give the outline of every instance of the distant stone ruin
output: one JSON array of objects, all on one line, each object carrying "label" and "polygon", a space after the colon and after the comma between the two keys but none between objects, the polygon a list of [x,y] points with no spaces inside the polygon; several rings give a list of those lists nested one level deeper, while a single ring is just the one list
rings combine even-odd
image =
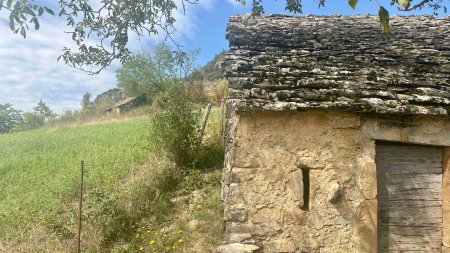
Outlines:
[{"label": "distant stone ruin", "polygon": [[131,111],[133,109],[143,105],[147,102],[147,99],[145,95],[141,95],[139,96],[129,97],[122,100],[115,104],[110,107],[106,108],[105,111],[108,115],[115,114],[116,116],[120,115],[125,112]]},{"label": "distant stone ruin", "polygon": [[255,17],[246,15],[230,17],[227,36],[231,46],[225,60],[229,90],[227,105],[226,154],[222,182],[222,196],[225,206],[226,233],[229,244],[219,247],[218,252],[412,252],[450,252],[450,18],[436,19],[425,16],[393,17],[390,22],[391,32],[387,34],[380,33],[378,17],[368,15],[348,16],[310,16],[296,17],[277,15]]}]

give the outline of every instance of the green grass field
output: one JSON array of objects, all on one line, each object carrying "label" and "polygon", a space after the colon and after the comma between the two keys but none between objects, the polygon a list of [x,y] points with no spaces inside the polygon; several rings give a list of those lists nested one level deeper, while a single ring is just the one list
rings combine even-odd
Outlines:
[{"label": "green grass field", "polygon": [[59,213],[63,204],[76,199],[78,192],[80,160],[84,160],[86,165],[86,189],[92,185],[103,187],[113,187],[117,180],[131,168],[146,158],[149,152],[147,145],[147,130],[148,117],[140,117],[119,121],[115,121],[53,129],[41,129],[33,131],[10,134],[0,135],[0,240],[12,238],[23,232],[35,222],[44,221]]}]

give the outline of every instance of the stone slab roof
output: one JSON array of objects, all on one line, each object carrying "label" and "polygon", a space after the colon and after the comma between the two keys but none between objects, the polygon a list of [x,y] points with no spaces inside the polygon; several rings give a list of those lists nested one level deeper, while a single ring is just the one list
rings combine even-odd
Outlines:
[{"label": "stone slab roof", "polygon": [[389,34],[381,33],[378,17],[368,15],[346,16],[337,15],[325,16],[316,16],[310,15],[299,17],[276,15],[253,17],[249,15],[235,15],[230,18],[227,30],[227,38],[230,43],[230,49],[225,60],[226,76],[229,81],[229,94],[228,103],[241,111],[266,110],[270,111],[316,109],[338,109],[351,111],[396,114],[424,114],[450,117],[450,17],[435,19],[428,16],[399,16],[391,17]]}]

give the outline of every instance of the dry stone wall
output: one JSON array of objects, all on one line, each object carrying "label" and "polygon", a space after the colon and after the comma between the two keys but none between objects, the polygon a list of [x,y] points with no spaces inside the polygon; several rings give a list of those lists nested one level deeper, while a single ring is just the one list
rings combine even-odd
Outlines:
[{"label": "dry stone wall", "polygon": [[[223,173],[222,192],[225,205],[226,232],[230,243],[241,243],[247,245],[256,245],[261,252],[376,252],[377,238],[377,185],[375,155],[375,140],[381,140],[443,146],[450,146],[450,119],[425,116],[417,116],[401,118],[333,111],[312,110],[305,112],[251,112],[232,113],[229,118],[225,169]],[[307,209],[302,208],[304,204],[304,180],[302,170],[309,170],[309,205]],[[448,224],[445,233],[450,233]]]}]

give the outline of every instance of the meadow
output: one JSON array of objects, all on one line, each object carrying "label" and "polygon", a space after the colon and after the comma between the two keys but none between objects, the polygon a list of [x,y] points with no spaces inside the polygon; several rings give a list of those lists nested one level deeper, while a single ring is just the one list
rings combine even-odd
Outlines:
[{"label": "meadow", "polygon": [[80,172],[80,161],[85,160],[85,188],[93,187],[112,188],[120,178],[129,171],[129,169],[145,159],[149,155],[147,136],[148,116],[116,121],[112,121],[58,128],[44,128],[31,131],[0,135],[0,238],[6,240],[17,236],[30,229],[38,223],[48,222],[61,211],[61,206],[69,200],[76,199],[78,192]]},{"label": "meadow", "polygon": [[[178,168],[170,157],[161,153],[151,144],[155,139],[150,116],[146,116],[87,123],[0,135],[0,243],[0,252],[66,252],[75,250],[76,242],[78,199],[80,174],[80,161],[84,160],[84,190],[81,239],[83,252],[159,252],[180,252],[193,247],[202,252],[210,252],[223,238],[223,211],[220,199],[220,170],[223,160],[223,148],[221,132],[221,114],[217,108],[212,110],[202,143],[196,151],[196,167]],[[201,192],[202,200],[192,199],[192,191]],[[149,237],[148,230],[161,234],[160,238]],[[187,228],[192,221],[199,223],[193,228]],[[180,203],[172,199],[184,199]],[[177,231],[183,231],[182,238]]]}]

